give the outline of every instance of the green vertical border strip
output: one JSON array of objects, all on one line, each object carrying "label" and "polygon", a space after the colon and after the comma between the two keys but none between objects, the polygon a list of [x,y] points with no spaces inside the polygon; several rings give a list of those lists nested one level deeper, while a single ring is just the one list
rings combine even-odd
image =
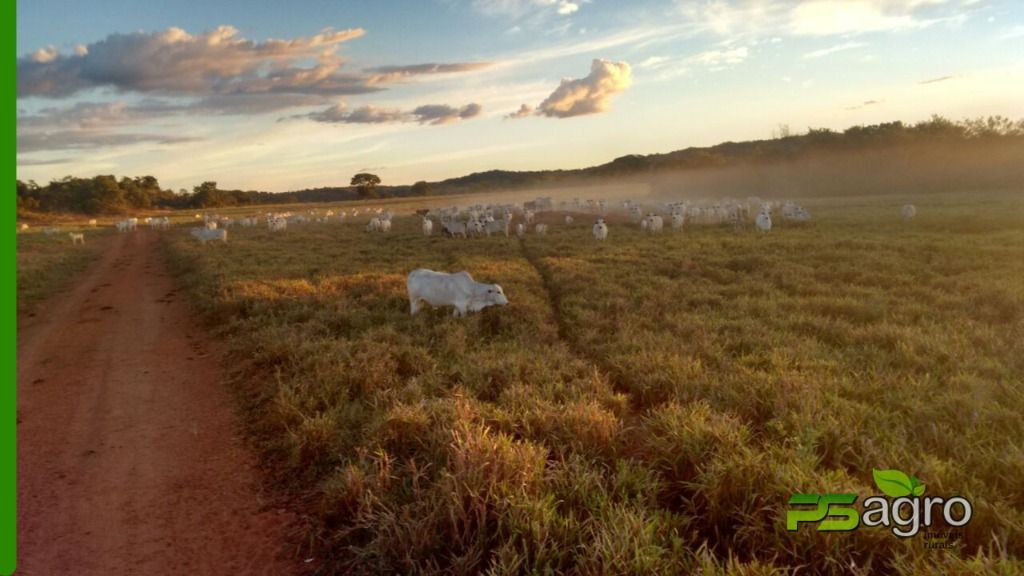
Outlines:
[{"label": "green vertical border strip", "polygon": [[[5,349],[0,356],[0,370],[7,375],[0,384],[0,573],[5,575],[14,573],[16,566],[17,538],[16,526],[17,522],[16,397],[17,380],[16,371],[17,351],[16,328],[16,230],[9,225],[16,223],[16,197],[13,193],[2,203],[4,219],[8,221],[0,248],[5,279],[1,284],[3,305],[0,314],[0,335]],[[3,116],[2,152],[9,160],[2,164],[4,173],[3,180],[11,184],[16,178],[16,116],[17,112],[16,77],[17,48],[16,41],[16,0],[7,0],[0,3],[8,31],[6,43],[10,50],[7,72],[0,74],[0,81],[6,98],[10,98],[8,116]]]}]

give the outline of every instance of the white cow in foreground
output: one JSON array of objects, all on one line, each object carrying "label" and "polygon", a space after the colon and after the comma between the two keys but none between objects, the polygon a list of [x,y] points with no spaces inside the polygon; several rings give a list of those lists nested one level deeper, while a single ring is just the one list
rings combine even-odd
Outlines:
[{"label": "white cow in foreground", "polygon": [[200,228],[198,227],[192,229],[190,233],[204,244],[212,240],[219,240],[225,243],[227,242],[227,229],[212,229],[204,227]]},{"label": "white cow in foreground", "polygon": [[488,306],[508,304],[508,300],[499,285],[475,282],[468,272],[448,273],[434,271],[426,269],[416,269],[409,274],[407,285],[411,314],[414,315],[419,311],[422,301],[434,307],[445,306],[454,306],[453,317],[465,316],[469,312],[477,312]]},{"label": "white cow in foreground", "polygon": [[598,219],[595,223],[593,227],[593,234],[595,239],[601,241],[606,240],[608,233],[608,228],[604,220],[605,219]]},{"label": "white cow in foreground", "polygon": [[904,219],[913,219],[916,215],[916,207],[912,204],[907,204],[902,207],[901,213]]}]

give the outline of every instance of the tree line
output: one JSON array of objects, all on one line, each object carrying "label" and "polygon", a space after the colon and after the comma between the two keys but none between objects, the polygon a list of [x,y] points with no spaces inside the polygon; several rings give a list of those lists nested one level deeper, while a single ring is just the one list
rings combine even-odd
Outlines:
[{"label": "tree line", "polygon": [[115,214],[144,209],[197,209],[279,203],[331,202],[361,199],[483,192],[573,184],[615,177],[643,177],[655,173],[780,163],[807,157],[811,155],[941,145],[957,149],[980,143],[1024,142],[1024,120],[1015,121],[1001,116],[953,121],[937,115],[928,120],[912,124],[894,122],[852,127],[842,131],[812,128],[801,134],[792,134],[787,127],[776,131],[772,139],[722,143],[709,147],[693,147],[663,154],[627,155],[597,166],[571,170],[516,171],[492,170],[430,183],[421,181],[409,186],[384,186],[377,175],[362,172],[352,177],[349,186],[327,187],[278,193],[220,189],[216,182],[208,181],[195,186],[191,191],[162,189],[154,176],[116,178],[110,174],[90,178],[66,177],[42,186],[33,181],[17,181],[17,203],[19,210],[97,214]]}]

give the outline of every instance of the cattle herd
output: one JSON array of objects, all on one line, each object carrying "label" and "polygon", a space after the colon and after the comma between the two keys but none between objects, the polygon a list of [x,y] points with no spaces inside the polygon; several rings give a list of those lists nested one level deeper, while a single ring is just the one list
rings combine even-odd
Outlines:
[{"label": "cattle herd", "polygon": [[[524,237],[530,229],[539,237],[547,234],[551,221],[539,222],[539,215],[556,209],[567,212],[560,220],[569,227],[583,214],[592,214],[595,218],[591,231],[595,241],[602,242],[608,239],[610,226],[606,217],[617,216],[619,222],[630,223],[648,234],[662,234],[667,220],[675,232],[687,226],[729,225],[737,229],[747,227],[752,220],[753,228],[762,233],[771,232],[774,212],[789,222],[808,222],[812,217],[805,208],[791,201],[763,201],[755,196],[744,201],[725,199],[711,201],[643,202],[627,200],[611,205],[605,200],[581,200],[577,198],[556,204],[550,197],[522,203],[457,206],[418,210],[424,236],[433,236],[436,227],[444,237],[464,239],[496,235]],[[389,233],[392,228],[393,212],[381,208],[357,208],[350,210],[309,210],[303,213],[280,212],[234,218],[207,213],[193,215],[203,225],[190,228],[190,234],[203,244],[213,241],[228,242],[228,227],[259,227],[261,219],[271,232],[285,232],[288,227],[308,223],[342,222],[359,217],[361,213],[370,215],[364,230],[368,233]],[[419,269],[410,273],[407,285],[412,315],[416,314],[423,302],[432,306],[453,306],[455,317],[490,306],[507,304],[508,300],[500,286],[475,282],[467,272],[448,273]],[[158,230],[170,229],[170,218],[165,217],[143,217],[142,223]],[[113,223],[118,232],[130,232],[137,229],[139,218],[129,217]],[[900,215],[907,220],[915,218],[917,210],[913,204],[902,205]],[[72,232],[68,234],[72,244],[84,244],[85,238],[82,232]],[[57,234],[58,228],[47,227],[42,230],[47,235]],[[18,224],[18,231],[28,230],[28,224]],[[96,227],[95,219],[89,221],[89,227]]]}]

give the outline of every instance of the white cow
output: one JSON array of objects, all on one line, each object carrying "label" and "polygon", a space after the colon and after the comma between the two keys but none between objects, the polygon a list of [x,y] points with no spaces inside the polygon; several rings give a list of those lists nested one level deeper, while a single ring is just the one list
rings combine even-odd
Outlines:
[{"label": "white cow", "polygon": [[772,222],[769,209],[764,207],[756,218],[755,223],[758,230],[763,233],[771,232],[770,231],[772,227]]},{"label": "white cow", "polygon": [[651,233],[659,233],[663,230],[663,226],[664,222],[661,216],[651,213],[646,219],[647,223],[646,230]]},{"label": "white cow", "polygon": [[535,233],[539,235],[546,235],[548,230],[548,224],[539,223],[541,224],[536,224],[535,229]]},{"label": "white cow", "polygon": [[191,228],[191,234],[199,240],[203,245],[210,241],[217,240],[227,243],[227,229],[213,229],[202,227]]},{"label": "white cow", "polygon": [[673,213],[672,218],[672,229],[679,230],[683,228],[685,219],[684,215],[680,213]]},{"label": "white cow", "polygon": [[509,235],[509,228],[510,220],[503,219],[499,220],[493,220],[487,222],[484,226],[485,231],[488,237],[493,233],[503,233],[507,238]]},{"label": "white cow", "polygon": [[452,237],[460,236],[466,239],[467,235],[467,224],[464,222],[451,221],[443,223],[443,231],[444,235]]},{"label": "white cow", "polygon": [[426,269],[416,269],[409,274],[407,284],[411,314],[414,315],[419,311],[422,301],[434,307],[445,306],[454,306],[453,317],[465,316],[469,312],[477,312],[488,306],[508,304],[508,300],[499,285],[475,282],[468,272],[448,273],[434,271]]},{"label": "white cow", "polygon": [[908,220],[914,218],[916,215],[916,207],[912,204],[907,204],[902,207],[901,213],[903,218]]},{"label": "white cow", "polygon": [[567,225],[571,225],[574,221],[572,215],[566,215],[565,218],[565,224]]},{"label": "white cow", "polygon": [[608,233],[608,228],[604,220],[605,219],[598,219],[595,223],[593,227],[593,233],[595,240],[602,241],[606,240]]},{"label": "white cow", "polygon": [[274,216],[268,220],[268,227],[270,231],[275,232],[279,231],[283,231],[287,229],[287,219],[283,217],[278,216]]},{"label": "white cow", "polygon": [[68,233],[73,245],[80,243],[84,245],[84,234],[80,233]]}]

